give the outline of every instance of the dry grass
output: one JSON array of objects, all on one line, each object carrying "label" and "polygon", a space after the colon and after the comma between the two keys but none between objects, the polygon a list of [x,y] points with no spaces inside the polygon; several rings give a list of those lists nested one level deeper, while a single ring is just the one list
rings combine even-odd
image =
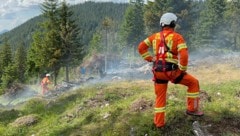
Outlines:
[{"label": "dry grass", "polygon": [[207,84],[217,84],[222,83],[226,81],[236,80],[240,80],[240,68],[239,68],[232,64],[223,63],[221,64],[216,64],[212,65],[206,64],[202,64],[197,66],[191,67],[189,68],[188,72],[197,78],[200,82],[200,83]]}]

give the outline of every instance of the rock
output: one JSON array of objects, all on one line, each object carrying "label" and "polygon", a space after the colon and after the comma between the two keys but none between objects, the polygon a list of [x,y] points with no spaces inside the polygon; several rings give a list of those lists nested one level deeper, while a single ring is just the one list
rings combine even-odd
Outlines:
[{"label": "rock", "polygon": [[138,112],[148,110],[146,109],[152,108],[153,104],[154,103],[150,100],[145,99],[147,98],[141,98],[136,100],[132,103],[132,104],[130,108],[132,112],[133,111]]},{"label": "rock", "polygon": [[105,119],[111,116],[111,114],[107,113],[105,113],[103,117],[103,119]]},{"label": "rock", "polygon": [[15,127],[25,126],[29,126],[33,125],[39,121],[37,120],[39,120],[37,116],[32,114],[33,115],[29,115],[18,118],[12,123],[10,124]]}]

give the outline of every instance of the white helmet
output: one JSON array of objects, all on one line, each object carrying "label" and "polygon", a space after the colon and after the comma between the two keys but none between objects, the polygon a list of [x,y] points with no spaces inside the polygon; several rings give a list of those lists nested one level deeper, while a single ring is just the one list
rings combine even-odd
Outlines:
[{"label": "white helmet", "polygon": [[168,13],[163,14],[160,19],[160,26],[162,26],[162,27],[166,25],[170,25],[173,21],[176,22],[177,20],[177,16],[175,14],[171,13],[168,12]]},{"label": "white helmet", "polygon": [[50,74],[46,74],[46,76],[50,77]]}]

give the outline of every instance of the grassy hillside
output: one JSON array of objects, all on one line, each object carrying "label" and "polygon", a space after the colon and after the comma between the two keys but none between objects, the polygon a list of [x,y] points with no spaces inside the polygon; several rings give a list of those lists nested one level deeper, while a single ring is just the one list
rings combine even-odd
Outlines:
[{"label": "grassy hillside", "polygon": [[189,73],[195,76],[199,79],[202,91],[201,96],[201,107],[205,112],[205,116],[201,117],[191,117],[184,114],[186,106],[185,101],[186,87],[178,85],[169,84],[167,107],[167,127],[162,130],[157,130],[152,126],[153,116],[153,111],[155,95],[154,94],[152,81],[146,80],[132,80],[122,81],[118,80],[105,83],[101,83],[92,85],[88,85],[67,93],[56,99],[48,99],[40,97],[33,99],[22,106],[11,110],[0,110],[0,135],[19,136],[109,136],[156,136],[160,135],[175,136],[193,136],[192,123],[197,120],[208,133],[214,136],[236,136],[240,134],[240,104],[240,70],[238,66],[232,63],[234,61],[223,61],[227,63],[215,64],[210,64],[203,61],[196,66],[189,67]]}]

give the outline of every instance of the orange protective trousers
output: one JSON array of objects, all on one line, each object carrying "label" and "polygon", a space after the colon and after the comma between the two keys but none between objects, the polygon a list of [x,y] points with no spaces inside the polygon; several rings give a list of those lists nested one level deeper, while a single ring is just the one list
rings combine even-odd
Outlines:
[{"label": "orange protective trousers", "polygon": [[42,91],[42,95],[43,95],[49,90],[48,85],[50,82],[49,78],[48,77],[44,77],[41,82]]},{"label": "orange protective trousers", "polygon": [[[155,110],[154,123],[156,126],[157,127],[161,127],[165,125],[165,113],[166,99],[166,95],[167,91],[168,83],[160,83],[154,82],[156,98],[155,105]],[[187,110],[190,111],[194,111],[198,110],[199,100],[199,84],[198,80],[191,75],[187,73],[185,73],[185,75],[183,77],[177,84],[181,84],[186,86],[188,87],[187,92]],[[182,71],[181,72],[178,68],[177,70],[164,72],[154,72],[154,75],[156,79],[164,80],[166,81],[170,81],[174,82],[175,79],[181,75]]]},{"label": "orange protective trousers", "polygon": [[43,84],[41,85],[42,89],[42,95],[43,95],[48,92],[49,88],[48,89],[47,84]]}]

